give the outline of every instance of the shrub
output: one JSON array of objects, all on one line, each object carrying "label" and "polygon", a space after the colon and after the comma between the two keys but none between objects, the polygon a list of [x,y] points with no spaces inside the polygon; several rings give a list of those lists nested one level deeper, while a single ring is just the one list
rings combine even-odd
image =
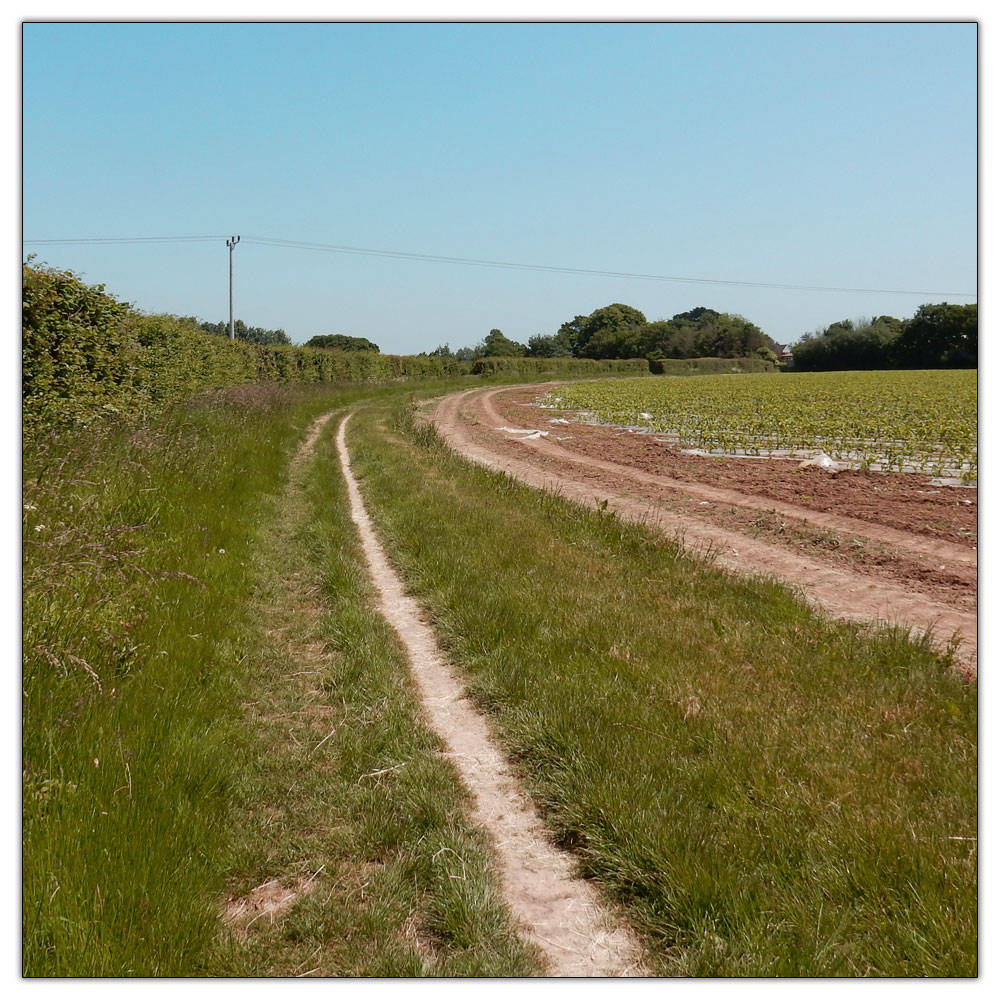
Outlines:
[{"label": "shrub", "polygon": [[101,412],[116,412],[127,407],[133,380],[122,322],[130,307],[104,292],[104,285],[87,286],[70,272],[24,265],[22,272],[22,376],[25,425],[85,423]]},{"label": "shrub", "polygon": [[747,358],[710,358],[691,358],[687,359],[653,358],[649,359],[649,369],[653,374],[682,375],[740,373],[756,372],[754,373],[777,372],[780,366],[761,357]]},{"label": "shrub", "polygon": [[472,363],[472,374],[486,376],[503,374],[532,376],[542,374],[551,374],[556,377],[586,376],[613,373],[646,374],[649,370],[649,363],[644,359],[613,359],[599,360],[558,357],[482,357]]}]

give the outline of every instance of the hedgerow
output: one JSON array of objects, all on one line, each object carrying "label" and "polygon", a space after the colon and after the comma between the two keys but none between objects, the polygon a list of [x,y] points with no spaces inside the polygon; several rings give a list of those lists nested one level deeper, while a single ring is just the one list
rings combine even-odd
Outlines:
[{"label": "hedgerow", "polygon": [[371,382],[407,378],[429,378],[470,372],[469,363],[433,356],[395,356],[370,352],[247,343],[204,332],[193,320],[174,316],[142,314],[104,291],[104,285],[87,285],[72,272],[30,264],[23,264],[22,307],[22,392],[24,433],[89,424],[113,414],[128,418],[145,415],[202,391],[249,383]]},{"label": "hedgerow", "polygon": [[775,363],[759,358],[727,358],[708,357],[704,358],[675,359],[671,358],[649,360],[649,370],[654,374],[677,375],[744,373],[751,372],[758,373],[775,372],[780,370]]},{"label": "hedgerow", "polygon": [[644,359],[616,359],[598,360],[563,357],[545,358],[523,357],[490,357],[477,358],[472,364],[472,375],[523,375],[528,376],[551,374],[556,377],[618,373],[645,374],[649,372],[649,363]]}]

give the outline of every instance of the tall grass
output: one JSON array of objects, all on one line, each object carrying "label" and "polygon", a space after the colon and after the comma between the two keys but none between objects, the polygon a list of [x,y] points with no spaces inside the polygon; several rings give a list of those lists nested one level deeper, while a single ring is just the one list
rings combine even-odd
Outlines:
[{"label": "tall grass", "polygon": [[[327,387],[238,388],[191,401],[148,423],[50,439],[24,456],[23,969],[26,976],[357,975],[524,975],[539,967],[531,949],[520,942],[498,897],[485,844],[464,822],[463,792],[418,717],[399,645],[374,612],[338,472],[329,453],[289,492],[289,463],[309,423],[319,414],[396,388]],[[223,901],[269,881],[299,886],[308,875],[311,889],[281,922],[259,921],[246,938],[222,922]]]},{"label": "tall grass", "polygon": [[544,808],[558,841],[578,852],[581,869],[624,902],[654,948],[662,973],[716,976],[976,975],[976,694],[926,642],[912,641],[899,630],[866,631],[817,616],[782,585],[731,578],[681,554],[674,544],[598,510],[588,512],[457,460],[426,430],[414,430],[405,411],[380,408],[362,413],[347,433],[367,499],[391,549]]},{"label": "tall grass", "polygon": [[56,441],[25,455],[23,738],[24,796],[23,900],[24,972],[28,975],[177,975],[191,972],[217,918],[206,885],[219,877],[214,861],[236,767],[225,750],[241,666],[254,647],[254,630],[246,600],[253,582],[247,568],[262,522],[261,498],[279,488],[291,450],[309,417],[343,395],[339,390],[281,392],[255,388],[176,408],[168,418],[136,429],[116,428]]},{"label": "tall grass", "polygon": [[332,420],[274,521],[275,531],[262,543],[257,558],[260,592],[255,601],[268,632],[254,665],[246,720],[232,749],[253,764],[233,801],[233,835],[226,862],[228,890],[236,896],[268,880],[289,884],[318,872],[311,891],[277,924],[259,920],[244,942],[221,934],[210,967],[215,974],[349,976],[524,976],[539,971],[538,956],[517,935],[501,898],[484,835],[466,822],[468,799],[438,740],[424,725],[405,655],[394,632],[377,611],[332,440],[338,420]]}]

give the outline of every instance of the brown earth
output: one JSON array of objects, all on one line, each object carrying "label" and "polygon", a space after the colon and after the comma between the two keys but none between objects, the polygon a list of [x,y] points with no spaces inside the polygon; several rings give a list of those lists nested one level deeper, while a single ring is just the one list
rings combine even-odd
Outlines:
[{"label": "brown earth", "polygon": [[[958,663],[970,676],[976,672],[978,499],[975,489],[934,485],[928,476],[852,470],[832,472],[794,460],[706,457],[681,454],[681,446],[627,429],[582,424],[574,413],[539,407],[536,402],[557,383],[498,389],[473,390],[437,401],[430,419],[454,450],[489,467],[504,470],[529,484],[554,489],[590,507],[605,502],[622,517],[653,523],[695,549],[711,551],[721,566],[746,573],[762,573],[796,585],[816,604],[835,615],[856,620],[883,619],[931,632],[942,646],[959,636]],[[547,435],[528,439],[516,429],[547,431]]]}]

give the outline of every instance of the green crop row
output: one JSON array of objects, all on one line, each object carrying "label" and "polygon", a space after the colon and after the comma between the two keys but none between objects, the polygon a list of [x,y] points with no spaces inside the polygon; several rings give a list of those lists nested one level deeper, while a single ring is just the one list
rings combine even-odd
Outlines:
[{"label": "green crop row", "polygon": [[914,472],[976,480],[978,463],[977,430],[977,374],[971,370],[805,373],[777,378],[752,373],[739,380],[716,376],[693,376],[688,378],[600,381],[562,387],[547,394],[545,404],[582,412],[582,419],[607,424],[637,427],[668,436],[685,446],[725,454],[763,455],[788,452],[825,452],[836,460],[865,468]]}]

